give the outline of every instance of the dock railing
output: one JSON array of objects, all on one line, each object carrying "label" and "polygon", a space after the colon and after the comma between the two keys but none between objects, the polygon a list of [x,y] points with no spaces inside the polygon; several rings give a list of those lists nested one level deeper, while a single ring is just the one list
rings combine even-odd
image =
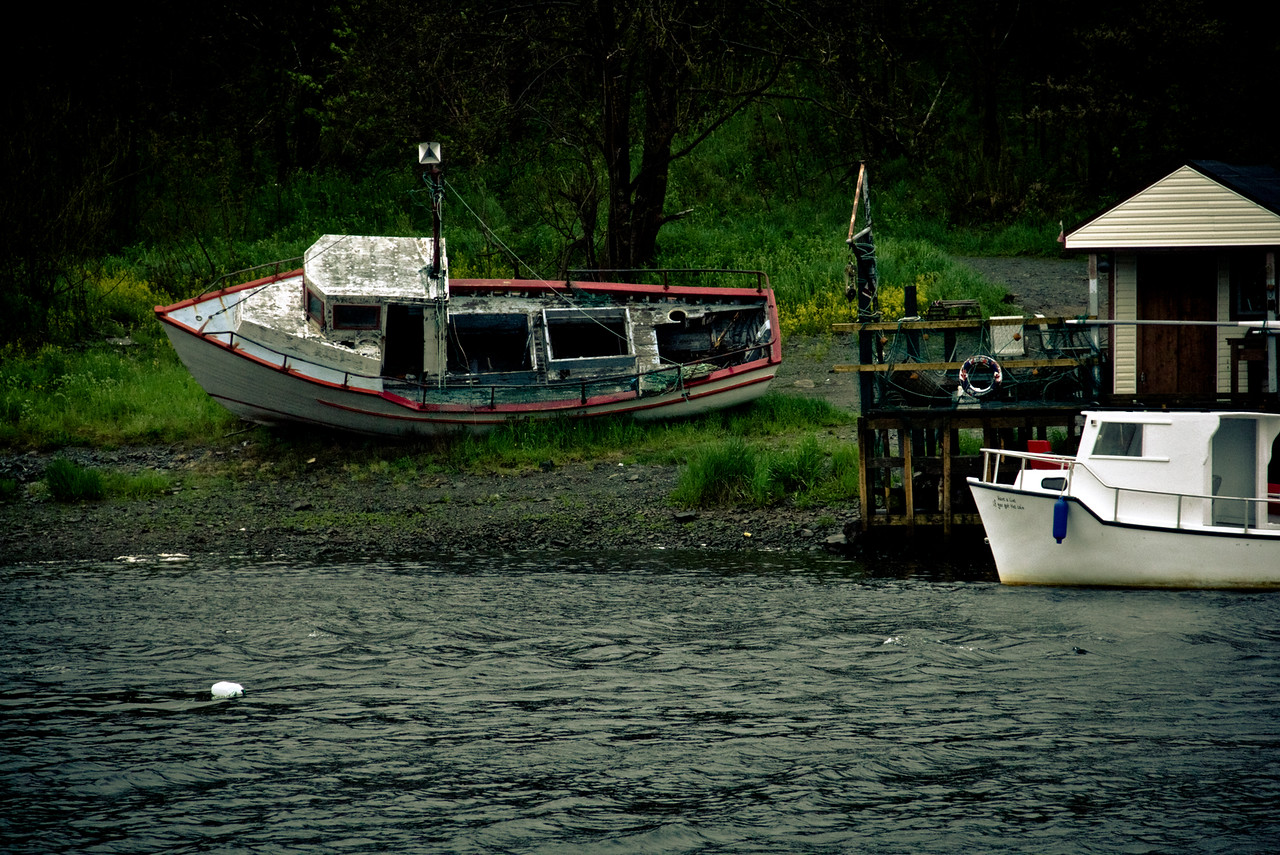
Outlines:
[{"label": "dock railing", "polygon": [[[833,323],[832,332],[856,334],[858,342],[858,363],[833,365],[834,373],[859,373],[859,388],[863,413],[974,404],[1064,404],[1096,399],[1100,391],[1100,352],[1093,346],[1087,330],[1066,325],[1066,318],[1037,316],[951,317],[952,309],[939,301],[923,316],[888,322]],[[966,373],[974,370],[974,359],[996,373],[980,391],[965,386]]]}]

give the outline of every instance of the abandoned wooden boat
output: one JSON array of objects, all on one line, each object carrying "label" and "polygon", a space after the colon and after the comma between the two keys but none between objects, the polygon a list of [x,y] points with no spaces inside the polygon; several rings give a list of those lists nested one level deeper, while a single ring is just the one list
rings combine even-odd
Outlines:
[{"label": "abandoned wooden boat", "polygon": [[432,277],[433,245],[431,239],[328,235],[309,248],[302,268],[215,291],[155,310],[179,356],[207,393],[244,419],[262,423],[299,422],[369,434],[422,435],[457,429],[485,429],[515,419],[628,414],[638,418],[690,415],[745,402],[763,394],[782,358],[776,304],[765,274],[750,273],[749,287],[713,287],[556,281],[449,279],[446,264]]},{"label": "abandoned wooden boat", "polygon": [[[422,144],[420,152],[432,198],[433,235],[429,238],[325,235],[307,250],[301,267],[230,286],[154,310],[181,359],[207,393],[244,419],[264,423],[297,422],[375,435],[427,435],[462,429],[481,431],[516,419],[577,418],[621,414],[644,418],[692,415],[749,401],[763,394],[782,360],[777,308],[766,274],[753,271],[649,271],[650,282],[620,282],[468,279],[450,279],[440,214],[443,191],[438,144]],[[696,279],[696,284],[672,285],[675,275]]]},{"label": "abandoned wooden boat", "polygon": [[1125,412],[1085,411],[1079,449],[1074,456],[984,448],[983,477],[968,479],[1002,583],[1021,584],[1187,588],[1280,589],[1280,474],[1280,415],[1242,412]]}]

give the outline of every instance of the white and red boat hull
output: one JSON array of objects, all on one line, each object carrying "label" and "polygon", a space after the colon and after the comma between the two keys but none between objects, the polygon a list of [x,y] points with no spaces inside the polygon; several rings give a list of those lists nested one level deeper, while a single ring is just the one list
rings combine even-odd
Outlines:
[{"label": "white and red boat hull", "polygon": [[[624,415],[644,419],[690,416],[747,402],[765,393],[782,359],[773,294],[755,289],[683,289],[658,286],[592,285],[601,292],[626,290],[671,299],[702,293],[719,296],[765,293],[773,341],[760,347],[760,358],[679,380],[677,373],[665,372],[672,391],[641,394],[638,379],[633,390],[593,394],[589,385],[565,384],[559,393],[544,387],[535,395],[520,395],[521,389],[495,389],[486,401],[484,391],[467,394],[467,387],[446,392],[432,387],[386,382],[385,378],[324,365],[319,361],[290,354],[288,348],[268,346],[239,331],[236,307],[260,288],[302,287],[301,273],[296,271],[212,293],[155,310],[176,352],[203,389],[226,408],[247,420],[268,424],[294,422],[371,435],[424,436],[464,430],[483,431],[516,420]],[[453,283],[454,299],[465,298],[469,292],[496,287],[491,280],[464,280]],[[502,282],[503,287],[534,290],[557,287],[540,283]]]}]

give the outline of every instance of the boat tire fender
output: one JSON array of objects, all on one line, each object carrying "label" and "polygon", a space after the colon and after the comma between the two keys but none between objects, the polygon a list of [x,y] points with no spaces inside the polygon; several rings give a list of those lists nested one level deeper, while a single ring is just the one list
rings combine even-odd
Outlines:
[{"label": "boat tire fender", "polygon": [[[962,364],[959,374],[960,383],[965,393],[974,397],[980,397],[990,393],[1000,385],[1003,379],[1002,368],[994,358],[979,354],[971,357]],[[971,374],[976,367],[986,367],[991,373],[990,383],[984,387],[972,383]]]}]

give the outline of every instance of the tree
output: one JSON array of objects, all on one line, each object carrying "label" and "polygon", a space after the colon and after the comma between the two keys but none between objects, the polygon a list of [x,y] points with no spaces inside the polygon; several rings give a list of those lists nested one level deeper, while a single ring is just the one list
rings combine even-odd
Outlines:
[{"label": "tree", "polygon": [[680,214],[665,210],[672,162],[689,155],[717,128],[749,104],[769,93],[783,66],[782,54],[768,47],[768,21],[759,19],[760,8],[747,8],[730,0],[592,0],[548,5],[494,4],[481,13],[491,26],[493,51],[508,61],[511,114],[520,121],[519,140],[535,142],[563,153],[542,155],[548,163],[572,164],[584,173],[598,171],[602,181],[585,174],[565,183],[564,201],[576,212],[583,238],[596,234],[595,217],[603,210],[605,232],[602,261],[613,268],[633,268],[648,263],[655,254],[659,229]]}]

